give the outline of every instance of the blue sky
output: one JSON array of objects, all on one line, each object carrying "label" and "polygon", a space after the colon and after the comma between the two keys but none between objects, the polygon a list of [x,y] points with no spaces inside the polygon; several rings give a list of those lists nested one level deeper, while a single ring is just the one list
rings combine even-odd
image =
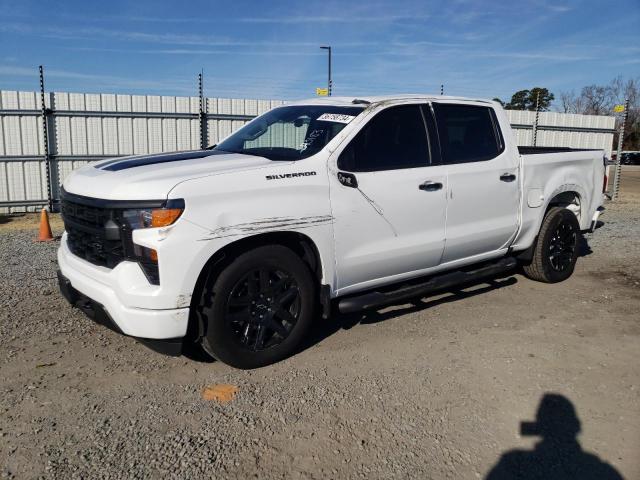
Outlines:
[{"label": "blue sky", "polygon": [[196,74],[203,68],[205,75],[205,92],[208,96],[293,99],[314,96],[316,87],[326,86],[326,54],[318,45],[333,45],[334,95],[353,95],[419,92],[438,92],[442,82],[446,94],[508,99],[515,90],[543,85],[556,94],[592,83],[608,83],[614,76],[640,77],[640,0],[619,0],[615,2],[564,0],[489,1],[485,0],[413,1],[391,0],[347,1],[172,1],[74,0],[64,1],[0,0],[0,89],[38,90],[37,65],[45,65],[47,90],[64,91],[196,95]]}]

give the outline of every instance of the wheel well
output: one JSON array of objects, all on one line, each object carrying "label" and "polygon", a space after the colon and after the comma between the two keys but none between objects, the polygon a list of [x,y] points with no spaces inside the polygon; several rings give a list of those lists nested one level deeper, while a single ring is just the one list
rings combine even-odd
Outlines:
[{"label": "wheel well", "polygon": [[552,198],[547,207],[545,214],[552,208],[557,206],[561,207],[566,208],[571,211],[575,214],[579,223],[581,219],[581,197],[577,192],[573,191],[567,191],[559,194]]},{"label": "wheel well", "polygon": [[[559,194],[552,198],[548,205],[542,218],[544,219],[551,208],[560,207],[566,208],[574,213],[574,214],[580,224],[581,206],[581,197],[576,191],[567,191]],[[532,258],[538,238],[537,233],[530,247],[516,255],[518,259],[524,262],[529,262]]]},{"label": "wheel well", "polygon": [[322,266],[319,252],[314,242],[308,236],[295,232],[269,232],[239,239],[227,245],[212,255],[201,270],[192,295],[189,322],[187,336],[188,340],[197,340],[204,332],[204,325],[200,325],[195,312],[200,300],[201,293],[207,282],[212,280],[234,259],[239,255],[254,248],[266,245],[281,245],[289,248],[297,254],[309,267],[318,286],[322,277]]}]

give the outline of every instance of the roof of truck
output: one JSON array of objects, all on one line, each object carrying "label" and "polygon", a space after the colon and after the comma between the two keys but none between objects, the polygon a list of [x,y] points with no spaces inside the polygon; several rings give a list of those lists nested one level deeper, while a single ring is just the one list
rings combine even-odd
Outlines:
[{"label": "roof of truck", "polygon": [[329,105],[340,105],[340,106],[369,103],[372,104],[384,102],[398,101],[415,99],[424,100],[445,100],[468,101],[492,103],[492,100],[469,98],[464,97],[422,94],[396,94],[394,95],[368,96],[356,96],[352,97],[342,96],[318,97],[291,102],[290,105],[306,105],[310,104]]}]

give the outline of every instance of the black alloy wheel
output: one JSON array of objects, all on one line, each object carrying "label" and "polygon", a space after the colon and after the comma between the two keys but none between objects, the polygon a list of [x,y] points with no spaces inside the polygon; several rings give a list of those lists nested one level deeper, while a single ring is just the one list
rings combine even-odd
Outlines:
[{"label": "black alloy wheel", "polygon": [[560,272],[567,270],[572,265],[575,252],[577,245],[577,231],[575,227],[575,222],[571,222],[563,219],[557,226],[549,243],[549,262],[554,270]]},{"label": "black alloy wheel", "polygon": [[308,265],[291,249],[282,245],[264,245],[240,254],[218,271],[214,271],[203,287],[195,312],[205,330],[201,342],[203,349],[213,357],[232,366],[245,369],[256,368],[274,363],[297,352],[310,328],[316,311],[318,290]]},{"label": "black alloy wheel", "polygon": [[580,227],[576,215],[572,211],[562,207],[552,207],[545,215],[537,238],[533,246],[533,253],[531,261],[523,264],[524,273],[531,279],[547,283],[554,283],[566,280],[572,275],[577,261],[580,236]]},{"label": "black alloy wheel", "polygon": [[270,348],[283,342],[289,335],[296,325],[300,312],[300,293],[294,277],[283,269],[266,267],[251,270],[236,282],[228,296],[225,319],[229,327],[233,331],[236,341],[244,348],[254,351],[258,351]]}]

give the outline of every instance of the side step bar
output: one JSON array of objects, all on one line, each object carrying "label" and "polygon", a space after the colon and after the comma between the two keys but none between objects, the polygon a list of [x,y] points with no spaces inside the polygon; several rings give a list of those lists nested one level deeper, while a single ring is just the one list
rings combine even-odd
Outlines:
[{"label": "side step bar", "polygon": [[505,257],[493,263],[468,271],[454,271],[441,274],[430,278],[426,281],[418,284],[404,285],[394,290],[386,291],[375,291],[339,299],[338,308],[340,313],[347,313],[374,308],[407,299],[423,296],[430,293],[457,285],[468,283],[490,276],[505,272],[516,267],[518,261],[512,257]]}]

